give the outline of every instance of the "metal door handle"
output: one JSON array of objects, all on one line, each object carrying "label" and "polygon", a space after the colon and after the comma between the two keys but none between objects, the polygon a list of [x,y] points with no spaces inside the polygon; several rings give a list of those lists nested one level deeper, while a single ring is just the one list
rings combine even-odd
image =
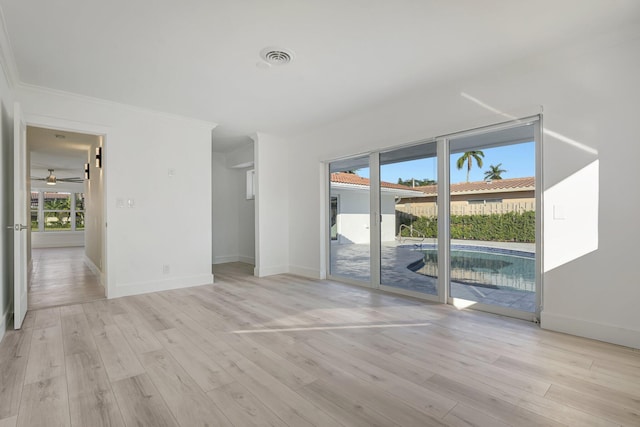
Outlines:
[{"label": "metal door handle", "polygon": [[16,231],[20,231],[28,228],[27,226],[20,224],[17,224],[13,225],[9,225],[8,224],[7,229],[12,229]]}]

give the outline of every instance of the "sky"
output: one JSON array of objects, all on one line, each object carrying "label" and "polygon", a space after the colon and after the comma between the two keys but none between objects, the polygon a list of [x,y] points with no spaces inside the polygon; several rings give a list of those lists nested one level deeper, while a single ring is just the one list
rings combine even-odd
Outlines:
[{"label": "sky", "polygon": [[[507,170],[502,174],[502,178],[535,177],[535,146],[533,142],[525,143],[480,150],[484,152],[483,167],[479,169],[474,160],[470,175],[469,181],[482,181],[484,177],[484,172],[488,170],[490,165],[496,165],[501,164],[500,168]],[[396,183],[398,178],[407,179],[437,179],[437,169],[435,157],[386,165],[381,166],[381,181]],[[467,169],[466,165],[459,171],[456,166],[457,159],[464,153],[456,153],[451,155],[450,171],[451,183],[465,182]],[[362,169],[357,172],[359,176],[369,177],[369,169]]]}]

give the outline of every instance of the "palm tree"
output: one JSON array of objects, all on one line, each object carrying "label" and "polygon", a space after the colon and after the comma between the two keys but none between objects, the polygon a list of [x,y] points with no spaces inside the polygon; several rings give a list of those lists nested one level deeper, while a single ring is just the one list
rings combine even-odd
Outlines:
[{"label": "palm tree", "polygon": [[457,161],[457,169],[462,169],[466,161],[467,164],[467,173],[466,182],[469,182],[469,175],[473,165],[474,158],[479,168],[483,167],[483,162],[482,158],[484,157],[484,153],[481,151],[468,151],[463,154]]},{"label": "palm tree", "polygon": [[502,179],[501,174],[506,172],[508,171],[500,168],[502,164],[500,163],[497,165],[491,165],[489,166],[489,170],[485,171],[484,176],[485,174],[485,181],[497,180],[501,180]]}]

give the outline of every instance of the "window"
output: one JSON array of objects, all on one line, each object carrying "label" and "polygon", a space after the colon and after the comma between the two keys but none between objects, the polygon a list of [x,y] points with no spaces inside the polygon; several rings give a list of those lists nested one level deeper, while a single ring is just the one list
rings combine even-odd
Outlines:
[{"label": "window", "polygon": [[84,193],[75,193],[75,230],[84,230],[85,226],[85,206]]},{"label": "window", "polygon": [[65,231],[80,231],[84,230],[85,224],[85,206],[84,193],[52,192],[48,192],[32,191],[30,208],[31,218],[31,230],[36,232]]},{"label": "window", "polygon": [[71,230],[71,193],[53,192],[45,192],[43,200],[44,224],[45,231],[58,231]]},{"label": "window", "polygon": [[31,196],[30,210],[31,224],[31,229],[38,231],[39,229],[39,213],[40,197],[40,193],[31,191]]}]

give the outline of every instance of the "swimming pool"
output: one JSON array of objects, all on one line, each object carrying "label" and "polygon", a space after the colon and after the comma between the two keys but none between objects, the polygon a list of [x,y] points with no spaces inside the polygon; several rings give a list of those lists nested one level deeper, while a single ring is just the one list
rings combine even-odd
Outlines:
[{"label": "swimming pool", "polygon": [[[451,265],[450,276],[452,281],[472,285],[497,289],[506,288],[535,292],[535,253],[507,249],[467,245],[452,245],[450,256]],[[420,251],[424,254],[422,261],[414,264],[410,267],[413,271],[428,276],[437,277],[438,273],[437,258],[437,250],[434,245],[421,245],[413,249]]]}]

